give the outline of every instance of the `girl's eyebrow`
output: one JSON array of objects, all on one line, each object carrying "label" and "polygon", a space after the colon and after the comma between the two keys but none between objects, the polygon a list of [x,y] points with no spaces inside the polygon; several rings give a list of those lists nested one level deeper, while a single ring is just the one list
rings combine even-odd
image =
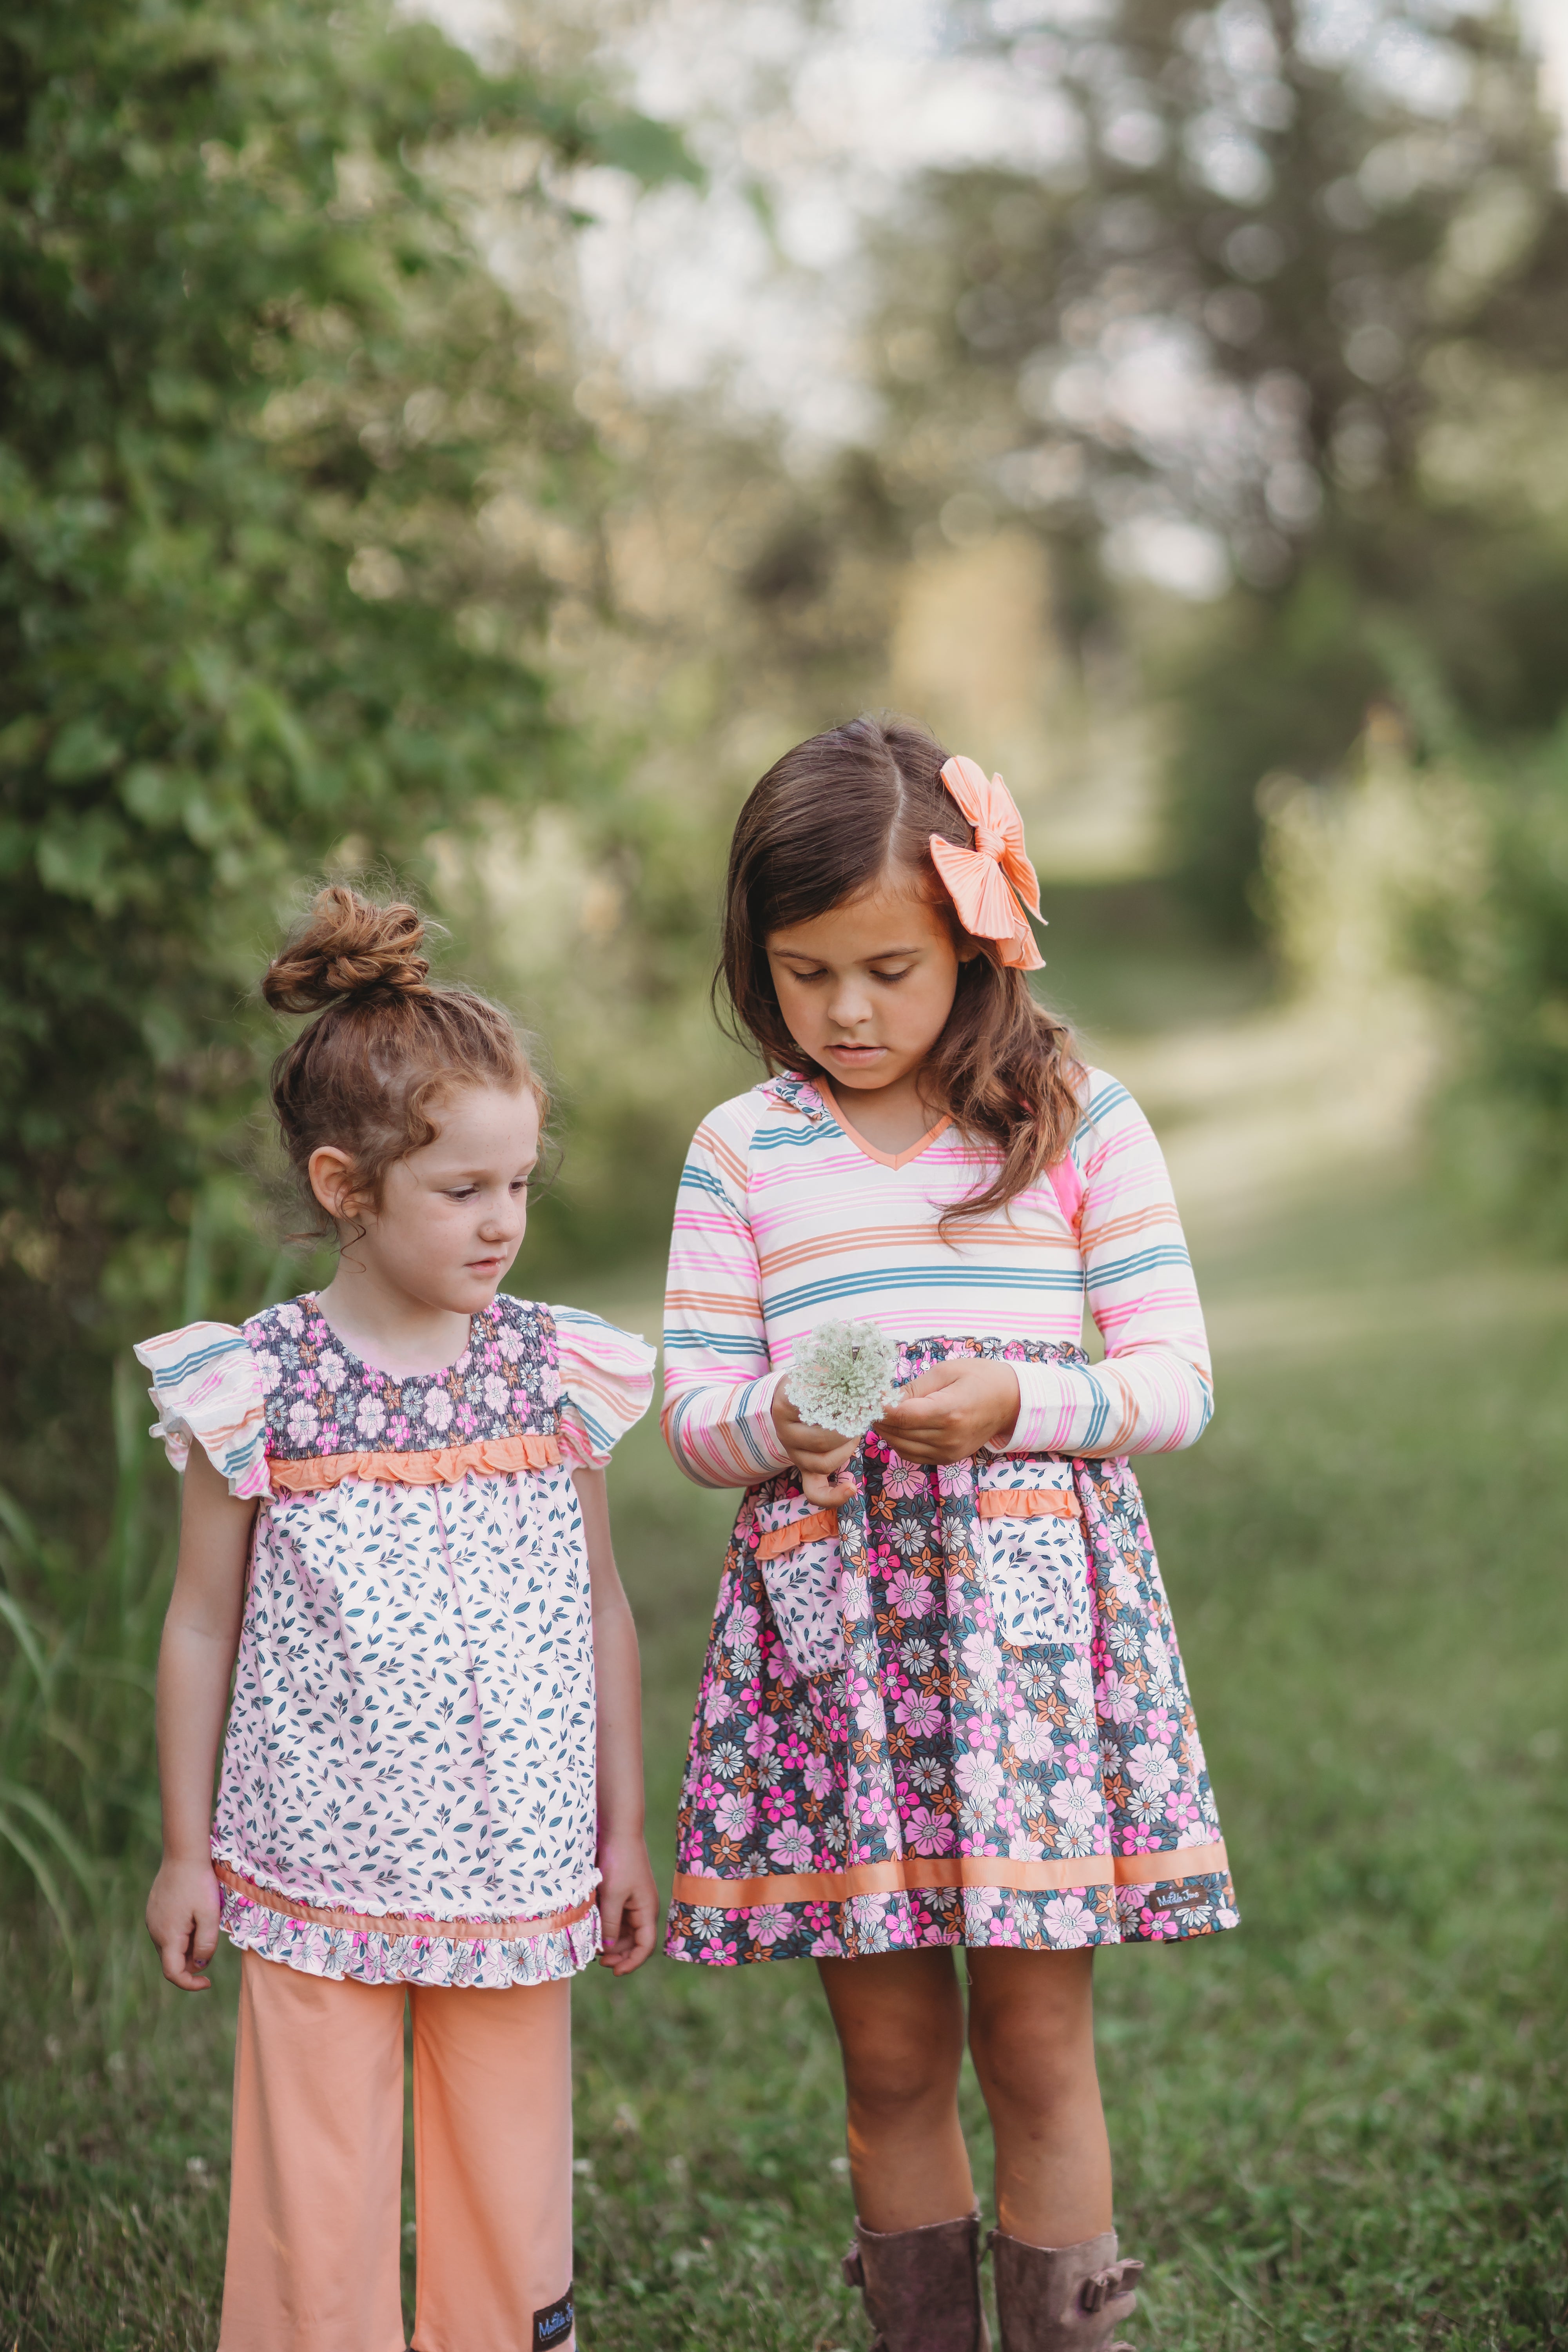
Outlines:
[{"label": "girl's eyebrow", "polygon": [[[857,960],[868,962],[875,962],[900,956],[912,955],[920,952],[919,944],[904,946],[889,946]],[[820,963],[826,960],[804,950],[779,948],[770,951],[784,957],[808,963]]]}]

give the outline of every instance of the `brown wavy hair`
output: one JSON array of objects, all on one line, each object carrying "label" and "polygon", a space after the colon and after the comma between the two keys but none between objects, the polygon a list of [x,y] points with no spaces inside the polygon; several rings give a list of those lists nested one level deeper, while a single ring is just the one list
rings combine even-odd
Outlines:
[{"label": "brown wavy hair", "polygon": [[351,1159],[351,1191],[375,1202],[388,1168],[437,1138],[435,1113],[456,1088],[471,1083],[531,1090],[543,1120],[550,1103],[524,1042],[507,1013],[465,986],[431,983],[429,961],[421,951],[428,926],[412,903],[374,901],[339,883],[320,890],[301,928],[268,966],[260,986],[266,1001],[279,1013],[316,1014],[274,1062],[270,1097],[286,1151],[312,1224],[291,1239],[320,1239],[334,1229],[310,1189],[308,1162],[316,1150],[334,1145]]},{"label": "brown wavy hair", "polygon": [[[863,717],[809,739],[784,754],[753,788],[737,823],[729,863],[720,966],[713,988],[728,997],[731,1033],[755,1047],[771,1072],[788,1068],[820,1075],[785,1027],[764,950],[768,937],[868,894],[893,869],[911,873],[963,938],[929,850],[931,835],[973,849],[975,834],[940,781],[948,754],[924,730],[907,720]],[[1034,999],[1023,971],[998,964],[988,942],[979,941],[981,952],[961,965],[952,1013],[921,1073],[922,1097],[966,1134],[992,1143],[1002,1163],[989,1184],[947,1208],[941,1225],[1003,1210],[1067,1153],[1082,1115],[1083,1072],[1068,1025]]]}]

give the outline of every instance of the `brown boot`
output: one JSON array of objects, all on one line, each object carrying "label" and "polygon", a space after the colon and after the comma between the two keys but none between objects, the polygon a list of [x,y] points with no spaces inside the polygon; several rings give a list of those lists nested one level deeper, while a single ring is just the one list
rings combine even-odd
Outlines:
[{"label": "brown boot", "polygon": [[846,2280],[861,2289],[868,2315],[877,2332],[871,2352],[991,2352],[979,2290],[979,2215],[975,2213],[958,2220],[900,2232],[873,2232],[857,2221],[855,2243],[843,2260]]},{"label": "brown boot", "polygon": [[1144,2268],[1139,2260],[1119,2260],[1114,2230],[1063,2249],[1041,2248],[997,2231],[990,2235],[1003,2352],[1131,2352],[1131,2347],[1111,2340],[1118,2326],[1131,2318],[1137,2305],[1133,2289]]}]

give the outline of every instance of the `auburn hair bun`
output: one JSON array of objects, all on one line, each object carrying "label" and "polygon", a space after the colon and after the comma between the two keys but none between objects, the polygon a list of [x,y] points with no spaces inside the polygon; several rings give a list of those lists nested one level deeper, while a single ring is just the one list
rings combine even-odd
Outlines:
[{"label": "auburn hair bun", "polygon": [[428,960],[419,952],[427,928],[417,909],[408,902],[376,903],[342,884],[331,884],[320,890],[302,929],[269,964],[260,985],[267,1003],[281,1013],[316,1013],[344,1001],[367,998],[417,998],[430,995]]}]

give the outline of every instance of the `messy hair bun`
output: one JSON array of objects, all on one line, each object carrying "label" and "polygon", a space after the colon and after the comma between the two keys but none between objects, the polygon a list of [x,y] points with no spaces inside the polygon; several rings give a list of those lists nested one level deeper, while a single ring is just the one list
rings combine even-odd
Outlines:
[{"label": "messy hair bun", "polygon": [[468,1084],[531,1090],[543,1118],[549,1101],[521,1038],[506,1012],[464,986],[432,984],[422,946],[427,925],[409,901],[378,902],[340,883],[321,889],[301,929],[268,966],[260,984],[265,1000],[279,1013],[315,1014],[274,1063],[270,1094],[284,1145],[312,1223],[307,1239],[332,1230],[310,1185],[311,1155],[329,1145],[348,1155],[350,1192],[373,1205],[388,1168],[436,1138],[434,1112],[453,1091]]},{"label": "messy hair bun", "polygon": [[302,1013],[321,1011],[333,1003],[372,993],[428,995],[429,961],[418,952],[426,933],[426,922],[413,904],[400,900],[383,905],[364,898],[346,885],[335,884],[320,890],[305,925],[269,965],[260,985],[266,1001],[279,1012]]}]

